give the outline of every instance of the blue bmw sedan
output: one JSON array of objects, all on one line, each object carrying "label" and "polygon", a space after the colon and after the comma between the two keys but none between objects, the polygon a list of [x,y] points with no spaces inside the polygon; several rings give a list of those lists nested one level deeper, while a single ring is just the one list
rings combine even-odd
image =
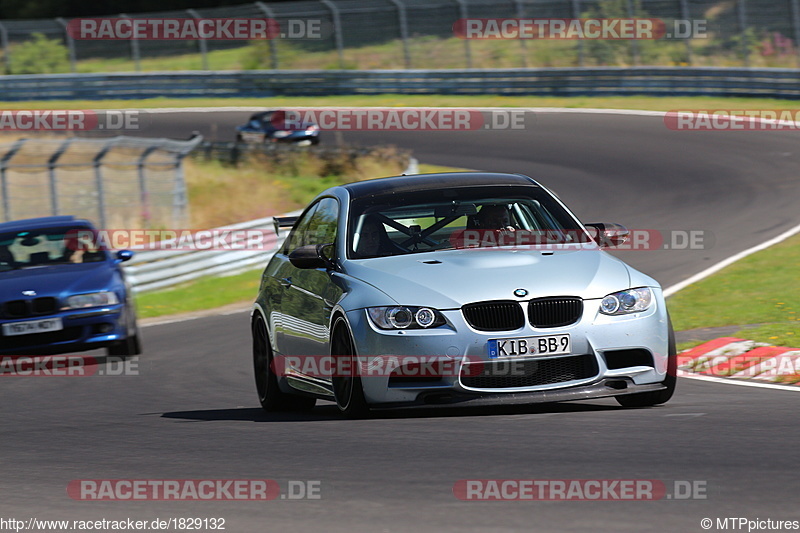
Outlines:
[{"label": "blue bmw sedan", "polygon": [[41,355],[74,352],[103,348],[112,356],[126,356],[139,354],[141,349],[134,305],[121,265],[134,254],[124,249],[114,254],[93,244],[95,230],[90,222],[69,216],[56,216],[14,221],[0,224],[0,354],[34,354]]}]

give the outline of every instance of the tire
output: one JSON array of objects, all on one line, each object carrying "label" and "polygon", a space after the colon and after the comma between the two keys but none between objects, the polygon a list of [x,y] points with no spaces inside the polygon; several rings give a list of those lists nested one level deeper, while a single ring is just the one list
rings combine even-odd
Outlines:
[{"label": "tire", "polygon": [[108,356],[117,357],[122,357],[122,358],[141,354],[141,345],[138,334],[138,329],[136,334],[128,337],[119,343],[111,346],[107,347],[106,351]]},{"label": "tire", "polygon": [[134,333],[119,343],[108,347],[106,350],[108,356],[125,358],[129,356],[140,355],[142,352],[138,326],[136,322],[135,314],[129,307],[128,311],[128,315],[133,317],[133,321],[132,328]]},{"label": "tire", "polygon": [[648,407],[665,403],[670,400],[674,393],[676,387],[677,377],[677,352],[674,331],[670,320],[668,317],[668,325],[669,331],[667,375],[663,383],[667,388],[659,391],[617,396],[615,398],[620,405],[624,407]]},{"label": "tire", "polygon": [[[369,415],[369,407],[364,397],[361,379],[359,375],[351,376],[333,376],[332,381],[335,399],[338,408],[345,417],[353,419],[364,418]],[[345,319],[340,316],[335,322],[331,339],[331,355],[335,357],[346,357],[352,359],[356,356],[354,346]],[[350,364],[346,366],[337,365],[337,367],[354,369],[355,374],[357,365]]]},{"label": "tire", "polygon": [[263,319],[259,314],[252,325],[253,358],[255,381],[260,404],[263,410],[270,413],[278,411],[310,411],[315,405],[316,399],[312,397],[288,394],[280,390],[277,377],[272,368],[273,354],[266,327]]}]

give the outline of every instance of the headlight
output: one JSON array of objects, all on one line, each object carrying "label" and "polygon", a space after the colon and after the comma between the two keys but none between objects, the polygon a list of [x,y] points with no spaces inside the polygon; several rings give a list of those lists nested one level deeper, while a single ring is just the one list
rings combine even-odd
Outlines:
[{"label": "headlight", "polygon": [[65,309],[74,309],[94,307],[109,305],[114,305],[119,303],[119,299],[115,293],[106,291],[100,292],[74,295],[67,298],[65,302],[66,304]]},{"label": "headlight", "polygon": [[373,322],[381,329],[423,329],[440,326],[444,324],[445,320],[439,311],[426,307],[398,306],[389,306],[387,307],[376,307],[368,308],[369,315]]},{"label": "headlight", "polygon": [[276,138],[283,138],[288,136],[293,132],[289,131],[281,130],[276,130],[273,134],[272,136]]},{"label": "headlight", "polygon": [[644,311],[650,307],[652,300],[652,293],[650,289],[646,287],[642,287],[618,292],[607,295],[602,300],[600,306],[601,313],[608,315],[620,315],[634,313]]}]

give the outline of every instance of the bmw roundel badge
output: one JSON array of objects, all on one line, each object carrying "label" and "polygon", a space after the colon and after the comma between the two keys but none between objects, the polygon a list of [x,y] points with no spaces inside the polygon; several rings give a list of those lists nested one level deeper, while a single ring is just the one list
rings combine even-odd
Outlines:
[{"label": "bmw roundel badge", "polygon": [[522,288],[515,289],[513,294],[518,297],[523,297],[528,295],[528,291],[527,290]]}]

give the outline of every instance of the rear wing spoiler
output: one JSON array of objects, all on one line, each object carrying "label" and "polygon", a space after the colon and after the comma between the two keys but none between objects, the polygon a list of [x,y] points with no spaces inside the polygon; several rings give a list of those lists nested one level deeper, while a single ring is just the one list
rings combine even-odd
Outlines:
[{"label": "rear wing spoiler", "polygon": [[293,227],[297,220],[298,220],[299,216],[291,216],[287,217],[273,217],[273,223],[276,236],[280,234],[280,228],[289,228]]}]

